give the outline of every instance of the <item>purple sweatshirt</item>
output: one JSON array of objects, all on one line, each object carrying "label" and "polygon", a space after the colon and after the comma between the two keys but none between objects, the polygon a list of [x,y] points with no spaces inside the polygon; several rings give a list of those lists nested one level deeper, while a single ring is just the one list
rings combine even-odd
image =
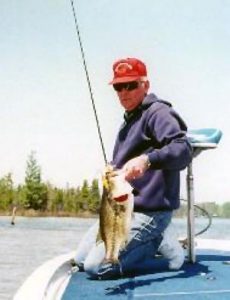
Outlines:
[{"label": "purple sweatshirt", "polygon": [[119,169],[129,160],[142,154],[147,154],[151,163],[150,168],[145,172],[143,176],[131,181],[135,191],[134,202],[134,211],[147,211],[170,210],[179,208],[180,171],[188,165],[192,158],[192,149],[186,136],[187,129],[186,125],[179,115],[174,111],[170,103],[159,99],[153,94],[148,94],[140,105],[134,111],[125,114],[125,120],[120,129],[115,144],[112,163]]}]

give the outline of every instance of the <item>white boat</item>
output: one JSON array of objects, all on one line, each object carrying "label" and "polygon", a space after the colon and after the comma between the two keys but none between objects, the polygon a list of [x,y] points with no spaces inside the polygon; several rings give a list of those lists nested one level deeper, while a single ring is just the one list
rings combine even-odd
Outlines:
[{"label": "white boat", "polygon": [[163,258],[155,259],[149,263],[149,268],[136,273],[132,277],[122,278],[118,280],[108,280],[104,281],[94,280],[90,280],[85,273],[76,271],[71,265],[71,260],[74,256],[74,252],[59,256],[45,263],[36,270],[24,283],[15,295],[14,300],[45,300],[94,299],[105,299],[109,298],[130,299],[136,298],[155,299],[196,299],[230,299],[230,289],[229,285],[230,271],[230,240],[196,239],[195,241],[196,263],[185,262],[183,267],[178,271],[168,271],[166,262]]}]

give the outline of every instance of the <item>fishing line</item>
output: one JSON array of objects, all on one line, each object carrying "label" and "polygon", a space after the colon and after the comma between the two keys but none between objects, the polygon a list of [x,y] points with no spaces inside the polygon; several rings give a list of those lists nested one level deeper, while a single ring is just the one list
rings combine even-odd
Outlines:
[{"label": "fishing line", "polygon": [[[206,216],[208,220],[208,224],[203,229],[196,233],[195,234],[194,236],[197,236],[203,234],[205,232],[211,227],[212,223],[212,218],[210,214],[209,215],[208,211],[201,207],[195,204],[194,203],[194,207],[202,212],[204,216],[205,215]],[[183,199],[179,199],[182,201],[187,202],[187,200]]]},{"label": "fishing line", "polygon": [[97,129],[101,147],[105,164],[107,165],[107,160],[105,148],[102,137],[101,129],[100,126],[97,112],[94,98],[93,94],[92,87],[89,75],[85,57],[85,54],[81,38],[80,31],[78,23],[78,20],[75,7],[76,7],[76,5],[74,6],[73,0],[70,0],[72,9],[72,11],[75,23],[75,27],[79,44],[80,46],[81,53],[83,65],[85,72],[87,82],[91,100],[91,102],[93,109],[96,122]]},{"label": "fishing line", "polygon": [[210,214],[209,215],[208,211],[201,207],[195,204],[194,203],[194,207],[200,210],[208,219],[208,223],[206,227],[200,231],[196,233],[195,232],[195,236],[201,235],[202,234],[208,230],[212,224],[212,218]]}]

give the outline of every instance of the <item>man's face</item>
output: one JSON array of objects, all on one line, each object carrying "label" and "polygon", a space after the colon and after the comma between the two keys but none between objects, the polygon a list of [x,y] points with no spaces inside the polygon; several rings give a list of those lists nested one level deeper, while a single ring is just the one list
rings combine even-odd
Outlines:
[{"label": "man's face", "polygon": [[116,91],[121,104],[124,108],[127,111],[131,111],[137,107],[144,99],[146,94],[147,94],[149,87],[149,82],[147,81],[134,81],[132,82],[122,83],[116,84],[115,83],[114,88]]}]

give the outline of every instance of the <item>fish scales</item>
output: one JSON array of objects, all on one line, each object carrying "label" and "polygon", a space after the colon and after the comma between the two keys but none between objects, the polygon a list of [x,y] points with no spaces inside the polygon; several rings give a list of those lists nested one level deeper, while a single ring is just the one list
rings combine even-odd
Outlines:
[{"label": "fish scales", "polygon": [[[129,183],[125,180],[124,176],[117,175],[112,166],[108,166],[103,182],[103,191],[100,209],[100,221],[99,234],[100,238],[104,243],[106,252],[104,260],[107,262],[118,263],[118,259],[119,253],[125,246],[127,242],[130,228],[133,208],[133,201],[132,188]],[[115,200],[119,195],[123,197],[121,202]]]}]

